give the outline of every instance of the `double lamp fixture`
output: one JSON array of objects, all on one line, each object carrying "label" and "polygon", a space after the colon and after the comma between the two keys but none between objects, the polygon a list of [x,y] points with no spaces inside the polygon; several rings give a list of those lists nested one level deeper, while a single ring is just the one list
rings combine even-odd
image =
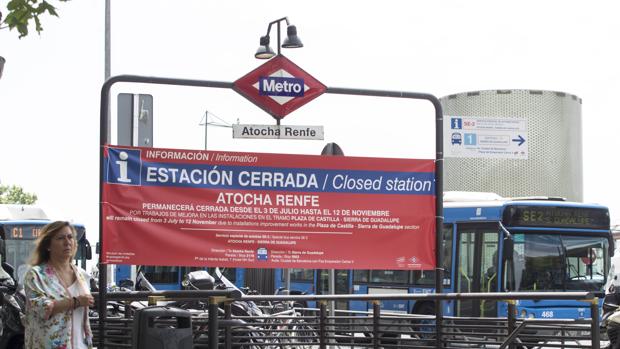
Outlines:
[{"label": "double lamp fixture", "polygon": [[[260,38],[260,45],[255,54],[255,58],[260,59],[269,59],[276,55],[272,48],[269,46],[270,42],[270,32],[272,24],[277,24],[277,53],[279,56],[281,47],[288,48],[300,48],[304,46],[297,35],[297,31],[295,26],[290,24],[287,17],[283,17],[269,23],[266,35]],[[287,36],[283,43],[280,46],[280,22],[286,21],[287,27]]]}]

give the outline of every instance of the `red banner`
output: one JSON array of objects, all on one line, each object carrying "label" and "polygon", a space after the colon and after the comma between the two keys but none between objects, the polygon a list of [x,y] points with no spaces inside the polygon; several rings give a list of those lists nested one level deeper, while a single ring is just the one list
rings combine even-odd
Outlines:
[{"label": "red banner", "polygon": [[428,270],[435,267],[435,205],[434,160],[425,160],[273,154],[121,147],[106,146],[103,191],[103,262],[115,264],[166,265],[277,268],[394,269]]}]

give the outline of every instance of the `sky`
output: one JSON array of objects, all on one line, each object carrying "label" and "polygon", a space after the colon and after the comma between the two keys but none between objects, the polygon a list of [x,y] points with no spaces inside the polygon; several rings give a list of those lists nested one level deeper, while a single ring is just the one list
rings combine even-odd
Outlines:
[{"label": "sky", "polygon": [[[562,91],[582,97],[584,201],[609,205],[613,222],[620,222],[620,203],[616,179],[619,121],[616,102],[620,86],[620,21],[620,2],[604,0],[594,3],[579,1],[341,1],[199,1],[111,0],[111,75],[127,74],[233,82],[265,62],[254,59],[254,53],[269,22],[286,16],[296,26],[304,48],[283,50],[283,54],[327,86],[431,93],[438,97],[474,90],[523,89]],[[60,17],[43,17],[44,32],[19,39],[17,31],[0,30],[0,55],[7,60],[0,83],[0,183],[18,185],[40,197],[38,202],[53,219],[66,219],[86,224],[91,242],[98,239],[99,96],[104,79],[104,1],[75,0],[56,4]],[[318,154],[326,141],[338,141],[347,155],[434,158],[433,109],[421,102],[367,99],[326,94],[283,119],[283,124],[325,125],[325,142],[233,140],[229,127],[208,127],[207,149]],[[151,93],[155,100],[153,144],[158,147],[204,149],[205,128],[199,125],[207,109],[217,123],[273,124],[274,119],[232,91],[125,84],[118,84],[112,93]],[[276,37],[274,27],[271,42],[275,50]],[[6,2],[1,2],[0,11],[6,13]],[[112,97],[112,111],[117,107]]]}]

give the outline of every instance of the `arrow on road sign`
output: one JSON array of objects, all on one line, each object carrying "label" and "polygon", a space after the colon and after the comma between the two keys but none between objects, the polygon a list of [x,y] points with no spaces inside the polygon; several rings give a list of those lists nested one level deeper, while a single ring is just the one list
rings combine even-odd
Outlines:
[{"label": "arrow on road sign", "polygon": [[518,142],[518,146],[521,146],[525,141],[525,139],[520,135],[517,136],[519,137],[511,140],[514,142]]}]

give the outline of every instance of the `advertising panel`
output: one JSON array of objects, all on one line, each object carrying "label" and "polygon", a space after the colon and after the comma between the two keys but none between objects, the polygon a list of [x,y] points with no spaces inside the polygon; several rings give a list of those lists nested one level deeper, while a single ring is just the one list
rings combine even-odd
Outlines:
[{"label": "advertising panel", "polygon": [[435,205],[434,160],[271,154],[106,146],[103,191],[103,240],[102,259],[103,263],[122,264],[279,268],[390,269],[428,270],[435,267]]}]

